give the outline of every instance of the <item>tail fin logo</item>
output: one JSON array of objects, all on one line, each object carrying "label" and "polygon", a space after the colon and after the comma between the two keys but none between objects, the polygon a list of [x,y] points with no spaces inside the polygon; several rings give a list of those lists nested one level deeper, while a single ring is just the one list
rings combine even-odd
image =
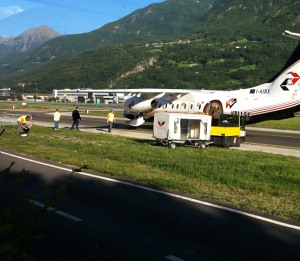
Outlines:
[{"label": "tail fin logo", "polygon": [[226,108],[230,107],[230,110],[233,106],[233,105],[237,103],[237,99],[236,98],[232,98],[226,102]]},{"label": "tail fin logo", "polygon": [[291,87],[293,86],[299,81],[300,77],[297,73],[293,72],[289,72],[288,74],[289,74],[293,77],[289,78],[286,78],[280,86],[284,91],[289,91],[289,88],[287,87]]}]

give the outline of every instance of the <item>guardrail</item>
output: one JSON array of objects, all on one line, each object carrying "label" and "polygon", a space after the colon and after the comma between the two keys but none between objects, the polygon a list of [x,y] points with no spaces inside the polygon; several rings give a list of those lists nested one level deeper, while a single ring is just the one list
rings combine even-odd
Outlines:
[{"label": "guardrail", "polygon": [[16,127],[18,126],[17,119],[22,115],[18,114],[1,114],[0,117],[0,128],[4,128],[7,125],[14,125],[12,126]]}]

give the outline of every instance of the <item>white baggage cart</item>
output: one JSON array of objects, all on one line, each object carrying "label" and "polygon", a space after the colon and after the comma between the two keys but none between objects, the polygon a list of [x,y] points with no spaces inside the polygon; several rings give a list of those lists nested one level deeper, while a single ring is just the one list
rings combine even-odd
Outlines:
[{"label": "white baggage cart", "polygon": [[199,148],[204,148],[208,145],[213,143],[210,139],[212,117],[208,115],[193,114],[175,113],[159,112],[154,115],[153,132],[153,136],[156,140],[157,144],[167,145],[170,148],[175,148],[179,144],[198,147]]}]

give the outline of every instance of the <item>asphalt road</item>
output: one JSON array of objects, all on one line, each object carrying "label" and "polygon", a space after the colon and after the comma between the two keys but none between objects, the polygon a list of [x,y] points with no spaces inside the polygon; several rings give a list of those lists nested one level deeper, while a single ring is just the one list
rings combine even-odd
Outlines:
[{"label": "asphalt road", "polygon": [[[196,261],[208,260],[299,260],[300,254],[300,227],[281,223],[276,224],[271,220],[262,220],[258,217],[213,205],[207,205],[203,202],[196,200],[191,200],[140,186],[103,178],[98,174],[94,176],[87,173],[75,173],[68,179],[71,171],[70,167],[57,164],[53,167],[51,162],[40,162],[32,157],[30,162],[27,156],[19,158],[9,154],[0,153],[0,170],[6,168],[12,161],[16,162],[9,177],[24,168],[29,171],[8,195],[1,198],[1,209],[16,196],[21,196],[22,204],[25,210],[29,203],[26,198],[30,197],[36,208],[29,208],[29,215],[35,215],[42,210],[43,205],[50,200],[58,187],[63,188],[56,199],[51,205],[41,223],[34,232],[35,237],[30,241],[30,254],[38,260],[176,260]],[[22,215],[21,220],[26,219]]]},{"label": "asphalt road", "polygon": [[282,132],[267,131],[255,130],[248,128],[247,130],[246,143],[254,144],[269,145],[288,148],[295,149],[300,149],[300,132],[295,133],[282,131]]},{"label": "asphalt road", "polygon": [[[247,128],[247,133],[246,140],[245,144],[266,145],[285,148],[294,149],[300,150],[300,132],[295,132],[293,133],[268,131],[255,130],[251,128]],[[91,117],[83,113],[81,113],[83,121],[81,122],[81,126],[84,126],[92,128],[100,128],[107,125],[105,119],[101,118]],[[134,130],[138,133],[142,132],[151,133],[152,131],[152,125],[151,123],[143,125],[137,128],[130,127],[126,122],[127,121],[123,119],[118,121],[114,126],[115,128],[128,130],[129,129]],[[33,112],[32,114],[35,121],[53,122],[53,116],[49,114],[45,114],[42,112]],[[65,114],[62,118],[61,123],[68,123],[71,127],[71,116],[65,116]]]}]

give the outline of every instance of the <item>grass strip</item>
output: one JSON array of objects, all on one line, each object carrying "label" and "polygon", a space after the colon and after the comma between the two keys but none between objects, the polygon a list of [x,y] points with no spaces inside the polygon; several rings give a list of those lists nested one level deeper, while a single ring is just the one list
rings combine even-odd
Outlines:
[{"label": "grass strip", "polygon": [[286,119],[280,120],[274,120],[266,121],[254,124],[248,125],[251,127],[270,128],[274,129],[291,130],[300,131],[300,119],[299,114],[297,117],[293,118]]}]

